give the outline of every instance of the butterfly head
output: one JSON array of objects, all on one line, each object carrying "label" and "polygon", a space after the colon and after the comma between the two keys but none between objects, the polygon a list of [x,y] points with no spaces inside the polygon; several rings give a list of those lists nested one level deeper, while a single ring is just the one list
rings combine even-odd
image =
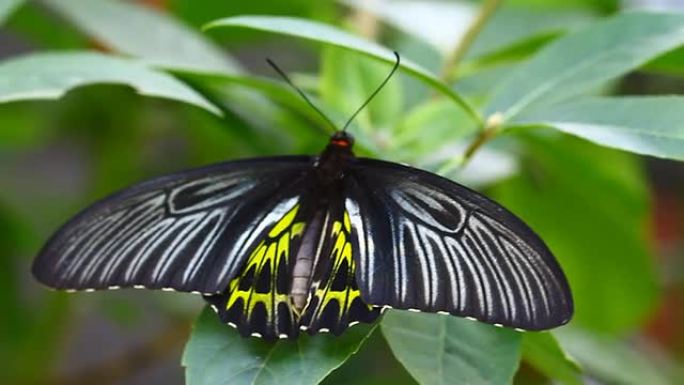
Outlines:
[{"label": "butterfly head", "polygon": [[354,139],[353,136],[345,131],[336,131],[332,136],[330,140],[330,146],[340,149],[344,149],[351,150],[354,143]]}]

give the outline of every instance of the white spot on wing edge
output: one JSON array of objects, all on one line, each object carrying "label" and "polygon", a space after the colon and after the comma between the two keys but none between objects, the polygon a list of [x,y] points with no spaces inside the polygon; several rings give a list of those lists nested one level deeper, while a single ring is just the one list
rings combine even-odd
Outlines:
[{"label": "white spot on wing edge", "polygon": [[262,335],[261,334],[257,332],[254,332],[250,334],[251,337],[262,338]]},{"label": "white spot on wing edge", "polygon": [[386,306],[382,306],[380,310],[380,314],[384,314],[388,309],[394,309],[393,307],[389,305],[384,305]]},{"label": "white spot on wing edge", "polygon": [[281,339],[286,339],[290,337],[287,334],[283,333],[282,333],[278,335],[278,338]]}]

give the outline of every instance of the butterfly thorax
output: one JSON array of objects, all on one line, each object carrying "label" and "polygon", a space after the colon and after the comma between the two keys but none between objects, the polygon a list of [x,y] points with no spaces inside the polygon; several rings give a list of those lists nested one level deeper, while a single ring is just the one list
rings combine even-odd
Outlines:
[{"label": "butterfly thorax", "polygon": [[318,177],[322,185],[331,185],[336,183],[344,177],[344,171],[349,162],[355,158],[352,149],[354,142],[353,136],[343,131],[338,131],[332,136],[328,145],[317,160],[316,167]]}]

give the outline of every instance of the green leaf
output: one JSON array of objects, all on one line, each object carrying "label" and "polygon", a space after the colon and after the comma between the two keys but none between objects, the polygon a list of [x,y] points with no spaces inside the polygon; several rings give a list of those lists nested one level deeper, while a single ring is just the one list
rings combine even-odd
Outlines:
[{"label": "green leaf", "polygon": [[5,28],[12,34],[20,37],[20,41],[23,41],[35,50],[83,50],[92,48],[92,40],[88,39],[77,31],[65,25],[64,21],[54,15],[54,13],[47,11],[46,7],[41,3],[37,1],[29,1],[17,10],[7,22]]},{"label": "green leaf", "polygon": [[165,98],[180,101],[200,107],[221,116],[221,111],[192,89],[167,74],[155,71],[138,62],[95,53],[83,52],[72,53],[41,53],[14,58],[0,63],[0,103],[24,100],[57,99],[73,88],[98,83],[113,83],[124,84],[134,88],[141,95]]},{"label": "green leaf", "polygon": [[0,0],[0,24],[4,23],[4,22],[25,0]]},{"label": "green leaf", "polygon": [[663,55],[656,58],[644,66],[642,70],[653,73],[674,76],[684,76],[684,47],[680,47]]},{"label": "green leaf", "polygon": [[590,376],[599,379],[601,383],[628,385],[662,385],[678,383],[668,375],[667,371],[654,362],[655,355],[645,354],[644,349],[638,349],[632,344],[609,337],[595,335],[576,328],[565,328],[555,333],[562,346],[580,362]]},{"label": "green leaf", "polygon": [[684,14],[635,12],[622,14],[596,24],[582,31],[559,39],[547,46],[528,62],[518,68],[511,76],[495,93],[486,110],[488,115],[499,112],[508,120],[530,108],[542,104],[549,104],[594,89],[605,82],[618,77],[638,67],[652,59],[684,43]]},{"label": "green leaf", "polygon": [[651,97],[589,98],[556,105],[534,111],[516,118],[514,122],[526,125],[539,125],[548,126],[584,138],[601,145],[652,156],[684,160],[684,96],[655,96]]},{"label": "green leaf", "polygon": [[[370,59],[350,52],[337,49],[325,49],[322,60],[320,79],[320,98],[329,106],[336,109],[345,119],[351,116],[368,98],[388,75],[386,66]],[[376,129],[388,130],[401,115],[403,106],[401,83],[397,81],[389,81],[367,107],[363,109],[355,119],[356,123],[367,131],[372,131]],[[341,127],[345,122],[339,122],[337,126]]]},{"label": "green leaf", "polygon": [[182,364],[186,369],[186,385],[259,384],[286,384],[293,383],[305,385],[318,383],[355,353],[374,329],[374,325],[357,325],[347,330],[342,336],[320,335],[312,337],[302,333],[297,340],[282,340],[272,343],[253,338],[242,338],[235,329],[221,323],[215,313],[207,308],[198,318],[182,358]]},{"label": "green leaf", "polygon": [[[425,157],[434,158],[439,148],[470,136],[476,133],[477,128],[472,125],[465,114],[451,103],[443,99],[431,99],[404,113],[401,119],[392,131],[392,140],[389,144],[388,150],[389,156],[398,161],[413,163],[430,163]],[[456,154],[451,152],[446,155],[452,157]]]},{"label": "green leaf", "polygon": [[[221,19],[212,22],[205,26],[206,29],[225,27],[242,28],[265,31],[289,36],[293,36],[361,53],[374,59],[388,63],[395,63],[395,58],[392,51],[378,44],[361,38],[330,25],[291,17],[257,16],[240,16]],[[461,97],[427,70],[404,57],[401,63],[401,68],[410,75],[414,76],[449,97],[467,111],[470,116],[477,121],[481,120],[478,113]]]},{"label": "green leaf", "polygon": [[573,9],[559,9],[546,6],[524,7],[505,4],[497,11],[487,23],[474,42],[465,59],[470,60],[474,59],[483,60],[489,57],[501,56],[508,51],[512,51],[517,47],[528,45],[533,41],[538,41],[542,37],[557,36],[585,25],[592,20],[592,16],[586,11]]},{"label": "green leaf", "polygon": [[571,357],[567,354],[559,344],[554,335],[548,332],[541,333],[537,332],[528,332],[523,335],[522,344],[522,354],[525,361],[549,378],[557,380],[561,383],[567,385],[580,385],[583,383],[580,377],[581,370],[578,363]]},{"label": "green leaf", "polygon": [[384,316],[381,327],[384,335],[395,356],[420,384],[469,384],[473,385],[508,384],[512,382],[512,378],[518,367],[520,356],[520,333],[509,329],[504,329],[452,316],[421,313],[412,313],[404,311],[390,311]]},{"label": "green leaf", "polygon": [[81,30],[102,44],[115,51],[140,58],[149,63],[167,68],[193,71],[236,72],[238,67],[220,48],[212,43],[205,37],[169,16],[140,5],[130,2],[107,0],[44,0],[47,4],[70,21]]},{"label": "green leaf", "polygon": [[552,132],[545,132],[549,137],[529,136],[523,137],[527,155],[521,168],[524,172],[493,189],[493,196],[505,206],[521,217],[548,245],[558,260],[568,278],[575,302],[575,314],[571,323],[591,330],[609,334],[623,334],[640,325],[656,305],[658,293],[657,281],[647,235],[649,212],[646,187],[640,166],[630,154],[602,148],[573,137]]},{"label": "green leaf", "polygon": [[541,33],[519,41],[494,52],[477,57],[473,59],[468,59],[463,63],[459,65],[457,73],[458,77],[464,77],[490,67],[504,65],[521,61],[527,58],[552,41],[563,35],[562,31],[551,31],[546,33]]}]

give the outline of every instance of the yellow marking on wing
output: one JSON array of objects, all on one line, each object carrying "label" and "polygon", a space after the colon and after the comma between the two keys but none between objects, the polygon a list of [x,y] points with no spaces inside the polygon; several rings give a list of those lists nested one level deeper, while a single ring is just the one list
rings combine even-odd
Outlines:
[{"label": "yellow marking on wing", "polygon": [[293,238],[302,234],[304,230],[305,224],[302,222],[297,222],[299,223],[294,223],[292,226],[291,234],[291,238]]},{"label": "yellow marking on wing", "polygon": [[277,237],[277,236],[291,225],[299,209],[299,205],[297,204],[287,213],[282,217],[279,221],[271,230],[268,235],[269,237],[273,238]]},{"label": "yellow marking on wing", "polygon": [[[347,278],[352,280],[355,270],[355,263],[353,259],[352,246],[350,241],[351,231],[351,223],[348,215],[345,211],[343,221],[335,221],[332,226],[331,238],[335,238],[333,248],[331,252],[331,258],[333,265],[331,272],[325,284],[317,288],[314,295],[320,299],[314,317],[318,317],[331,301],[337,301],[339,308],[338,319],[341,319],[345,313],[349,311],[354,300],[361,295],[358,288],[354,289],[348,284],[341,290],[332,290],[332,286],[339,271],[342,266],[343,262],[347,261]],[[370,310],[373,306],[367,305]]]},{"label": "yellow marking on wing", "polygon": [[[305,222],[293,222],[300,206],[296,205],[285,214],[272,228],[264,239],[255,247],[247,261],[240,275],[232,280],[229,285],[230,295],[226,305],[228,311],[238,300],[242,299],[242,309],[249,321],[257,304],[261,303],[265,307],[267,319],[272,320],[280,302],[289,303],[289,293],[277,293],[277,276],[279,263],[289,263],[291,240],[303,233],[305,226]],[[270,287],[267,293],[256,293],[256,285],[266,265],[269,266],[270,275],[269,279]],[[254,267],[253,281],[248,289],[240,289],[240,281],[246,278],[247,274]]]}]

